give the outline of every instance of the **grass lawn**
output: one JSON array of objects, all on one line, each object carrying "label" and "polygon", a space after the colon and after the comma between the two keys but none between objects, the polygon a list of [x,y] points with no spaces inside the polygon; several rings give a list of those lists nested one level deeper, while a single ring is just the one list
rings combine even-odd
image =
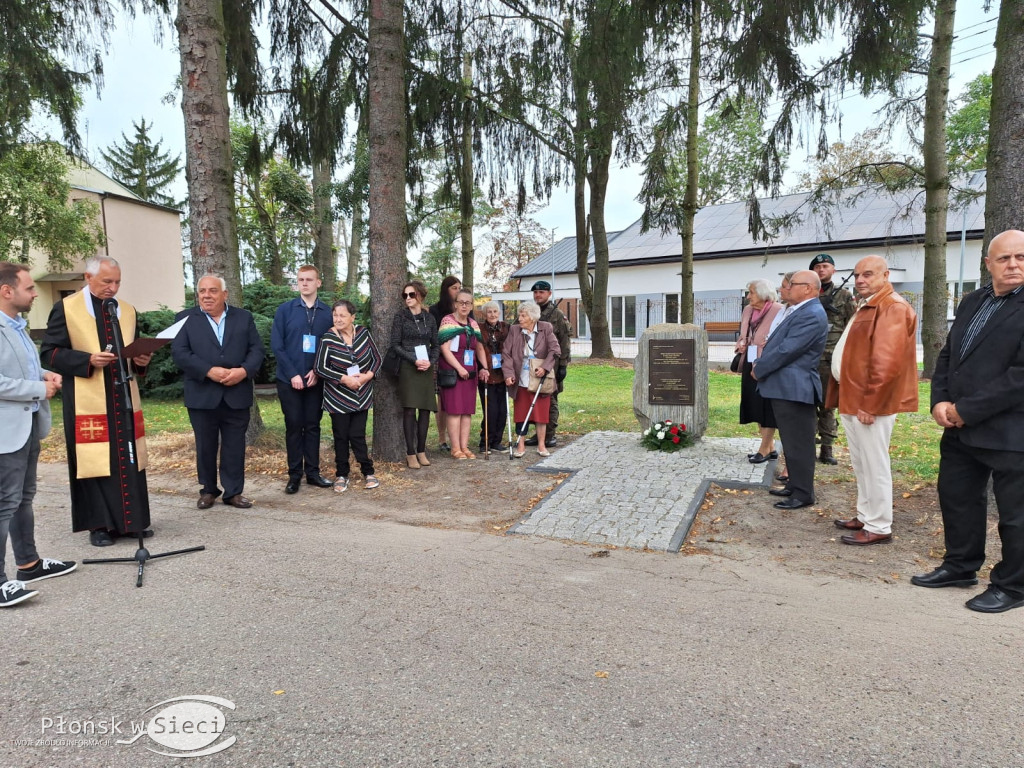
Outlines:
[{"label": "grass lawn", "polygon": [[[633,372],[631,368],[607,365],[581,364],[571,366],[566,388],[560,397],[559,432],[581,434],[596,430],[639,431],[632,407]],[[920,382],[920,411],[915,414],[899,414],[890,446],[894,476],[904,484],[934,483],[938,469],[938,446],[941,430],[931,419],[929,412],[930,382]],[[712,371],[709,375],[709,423],[706,435],[716,437],[757,437],[754,425],[741,425],[737,423],[740,392],[739,375]],[[147,432],[154,435],[164,433],[187,433],[192,431],[185,408],[180,401],[145,400]],[[265,442],[284,448],[283,418],[275,398],[260,398],[261,413],[268,431]],[[58,399],[54,404],[54,421],[59,424],[61,407]],[[474,440],[478,433],[479,422],[475,419],[471,434]],[[324,436],[329,434],[329,424],[325,419]],[[430,438],[437,439],[432,425]]]}]

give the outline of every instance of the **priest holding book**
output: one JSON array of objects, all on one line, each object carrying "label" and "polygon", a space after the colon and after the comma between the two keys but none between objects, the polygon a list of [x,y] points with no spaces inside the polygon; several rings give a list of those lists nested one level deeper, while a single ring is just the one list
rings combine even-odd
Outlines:
[{"label": "priest holding book", "polygon": [[[136,339],[136,311],[130,304],[115,298],[121,283],[121,268],[116,260],[107,256],[89,258],[85,265],[85,288],[53,305],[40,351],[44,368],[63,375],[63,418],[70,482],[73,531],[89,531],[91,545],[101,547],[111,545],[117,536],[152,536],[146,477],[147,450],[139,392],[134,378],[129,382],[133,423],[126,423],[127,406],[124,389],[113,382],[117,358],[113,350],[124,348]],[[140,354],[125,362],[141,375],[151,360],[151,354]]]}]

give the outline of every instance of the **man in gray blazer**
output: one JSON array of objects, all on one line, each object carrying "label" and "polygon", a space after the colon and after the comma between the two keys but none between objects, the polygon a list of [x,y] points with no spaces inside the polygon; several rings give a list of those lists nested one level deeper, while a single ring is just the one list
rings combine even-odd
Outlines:
[{"label": "man in gray blazer", "polygon": [[784,489],[771,489],[770,494],[785,497],[773,506],[782,509],[797,509],[815,503],[814,487],[816,415],[816,404],[823,401],[821,380],[818,371],[818,364],[825,346],[829,325],[825,311],[818,300],[820,280],[814,272],[805,270],[794,273],[790,281],[789,302],[784,319],[770,334],[751,371],[762,397],[770,399],[784,449],[789,479]]},{"label": "man in gray blazer", "polygon": [[[66,574],[76,569],[76,563],[39,557],[34,540],[34,516],[32,504],[36,490],[37,464],[41,439],[48,434],[51,424],[49,400],[60,390],[61,375],[42,370],[35,346],[26,332],[26,322],[20,314],[29,310],[37,294],[31,275],[25,265],[0,262],[0,422],[5,426],[0,432],[0,607],[10,607],[39,594],[26,588],[25,584]],[[9,536],[17,566],[17,579],[8,581],[4,567]]]}]

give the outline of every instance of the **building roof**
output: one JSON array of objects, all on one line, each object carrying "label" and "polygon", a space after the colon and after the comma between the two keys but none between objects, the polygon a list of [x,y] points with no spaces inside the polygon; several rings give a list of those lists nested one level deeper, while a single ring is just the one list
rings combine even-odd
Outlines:
[{"label": "building roof", "polygon": [[[814,207],[810,192],[760,199],[761,215],[766,220],[796,213],[800,219],[768,241],[755,241],[748,229],[748,209],[745,201],[705,207],[698,212],[695,221],[694,260],[746,257],[754,255],[827,251],[895,245],[910,242],[924,243],[924,190],[909,190],[891,194],[868,187],[856,187],[840,192],[838,205]],[[658,229],[641,233],[641,220],[636,221],[623,231],[609,234],[609,263],[611,267],[674,261],[681,259],[681,237],[677,232],[663,233]],[[575,237],[563,239],[513,274],[512,278],[524,278],[551,273],[553,260],[556,273],[576,273]],[[966,205],[966,229],[970,240],[983,237],[985,199],[983,193]],[[964,211],[950,210],[947,226],[951,237],[959,239]],[[968,186],[984,192],[984,172],[978,172],[969,179]],[[592,246],[588,263],[594,263]]]},{"label": "building roof", "polygon": [[84,160],[76,158],[69,166],[68,181],[72,188],[102,196],[107,196],[122,199],[142,205],[179,213],[181,212],[176,208],[145,200],[128,188]]}]

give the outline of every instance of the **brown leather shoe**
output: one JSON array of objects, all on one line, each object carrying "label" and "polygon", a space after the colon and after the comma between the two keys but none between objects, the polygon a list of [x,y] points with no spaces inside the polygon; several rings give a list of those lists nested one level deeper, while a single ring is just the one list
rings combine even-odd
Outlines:
[{"label": "brown leather shoe", "polygon": [[847,530],[856,531],[863,529],[864,525],[857,517],[846,520],[838,519],[833,520],[835,526],[838,528]]},{"label": "brown leather shoe", "polygon": [[202,493],[197,502],[197,509],[203,510],[211,508],[213,505],[215,498],[214,494],[206,493]]},{"label": "brown leather shoe", "polygon": [[253,502],[242,494],[238,494],[224,500],[224,504],[243,509],[247,509],[253,507]]},{"label": "brown leather shoe", "polygon": [[861,546],[872,545],[891,541],[893,534],[882,534],[872,533],[865,530],[859,530],[854,533],[841,536],[842,543],[850,545]]}]

